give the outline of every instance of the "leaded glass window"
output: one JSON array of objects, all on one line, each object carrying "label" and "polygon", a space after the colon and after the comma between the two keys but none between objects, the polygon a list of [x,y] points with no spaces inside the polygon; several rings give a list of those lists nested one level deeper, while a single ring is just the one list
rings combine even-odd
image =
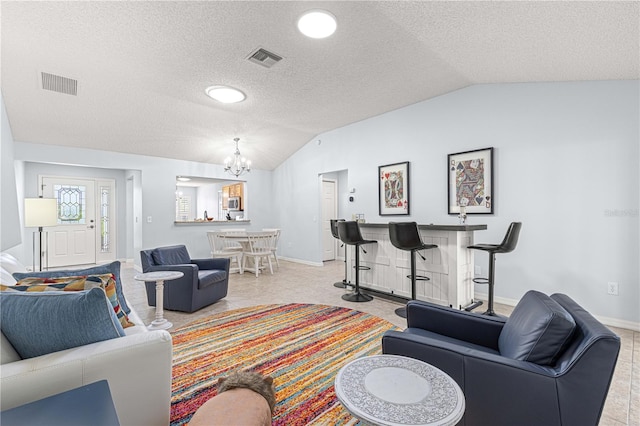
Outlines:
[{"label": "leaded glass window", "polygon": [[54,187],[54,195],[57,200],[58,214],[58,224],[86,224],[86,186],[82,185],[64,185],[56,184]]},{"label": "leaded glass window", "polygon": [[101,252],[110,252],[110,235],[111,237],[110,228],[110,207],[111,195],[109,186],[100,186],[100,216],[99,220],[100,228],[100,248]]}]

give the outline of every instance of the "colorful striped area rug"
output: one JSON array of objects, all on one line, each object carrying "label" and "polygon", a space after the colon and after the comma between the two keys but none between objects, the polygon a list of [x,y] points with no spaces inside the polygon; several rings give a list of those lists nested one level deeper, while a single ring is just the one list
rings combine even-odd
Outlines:
[{"label": "colorful striped area rug", "polygon": [[381,337],[386,330],[398,329],[387,321],[369,314],[341,307],[305,304],[288,304],[284,305],[263,305],[240,309],[214,315],[176,329],[173,333],[173,376],[171,410],[171,425],[186,425],[197,408],[217,394],[216,386],[218,378],[238,369],[249,369],[274,377],[277,402],[273,419],[273,425],[297,425],[316,424],[321,425],[358,424],[356,420],[345,411],[337,399],[334,390],[334,378],[340,368],[354,358],[381,353]]}]

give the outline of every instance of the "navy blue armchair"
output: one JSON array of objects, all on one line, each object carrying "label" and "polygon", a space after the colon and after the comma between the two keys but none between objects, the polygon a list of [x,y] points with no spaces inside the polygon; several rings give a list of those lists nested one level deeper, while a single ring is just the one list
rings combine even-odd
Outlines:
[{"label": "navy blue armchair", "polygon": [[[191,259],[184,244],[140,251],[143,272],[166,271],[179,271],[184,273],[182,278],[165,282],[163,297],[164,309],[186,312],[190,313],[212,304],[226,296],[228,290],[229,268],[229,258]],[[156,305],[156,299],[155,282],[145,282],[148,303],[151,307]]]},{"label": "navy blue armchair", "polygon": [[420,301],[410,301],[407,305],[407,330],[386,332],[382,340],[383,353],[406,356],[422,360],[444,371],[457,382],[465,394],[466,404],[465,415],[459,424],[466,425],[597,425],[599,421],[611,381],[620,348],[620,339],[570,298],[562,294],[555,294],[550,297],[535,291],[531,291],[524,295],[509,318],[491,317],[444,307]]}]

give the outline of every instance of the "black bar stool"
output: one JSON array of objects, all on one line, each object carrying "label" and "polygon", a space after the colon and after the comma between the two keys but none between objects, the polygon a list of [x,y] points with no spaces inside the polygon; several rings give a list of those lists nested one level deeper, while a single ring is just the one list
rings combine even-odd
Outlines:
[{"label": "black bar stool", "polygon": [[[493,305],[494,299],[494,292],[495,276],[494,272],[495,262],[495,254],[500,253],[507,253],[511,252],[516,248],[522,224],[521,222],[512,222],[509,227],[502,242],[499,244],[478,244],[466,247],[468,248],[485,251],[489,253],[489,271],[488,278],[474,278],[472,282],[479,284],[488,284],[488,304],[487,311],[483,312],[486,315],[496,316]],[[478,304],[475,304],[470,308],[465,309],[470,310],[476,307]]]},{"label": "black bar stool", "polygon": [[[430,280],[427,276],[421,276],[416,274],[416,252],[425,260],[427,259],[419,253],[420,250],[437,248],[437,245],[429,244],[424,244],[421,240],[416,222],[389,222],[389,234],[392,245],[398,249],[411,252],[411,274],[406,277],[411,279],[411,299],[416,300],[416,281],[421,280],[425,281]],[[395,309],[396,314],[403,318],[407,318],[406,307],[407,306]]]},{"label": "black bar stool", "polygon": [[367,302],[373,299],[371,296],[361,293],[359,283],[359,273],[361,269],[367,270],[371,268],[364,266],[360,266],[359,255],[361,247],[364,253],[367,253],[361,245],[378,243],[374,240],[365,240],[362,236],[357,222],[353,221],[339,221],[337,224],[339,237],[345,245],[351,245],[355,246],[355,272],[356,276],[355,283],[355,292],[351,294],[343,294],[342,299],[353,302]]},{"label": "black bar stool", "polygon": [[[350,287],[351,283],[347,279],[348,270],[346,258],[346,250],[345,253],[345,257],[344,261],[345,269],[345,276],[343,281],[334,283],[333,285],[338,288],[345,288],[349,285]],[[341,242],[338,232],[337,223],[340,221],[344,221],[344,219],[330,219],[330,224],[332,236]],[[343,247],[344,243],[340,246]]]}]

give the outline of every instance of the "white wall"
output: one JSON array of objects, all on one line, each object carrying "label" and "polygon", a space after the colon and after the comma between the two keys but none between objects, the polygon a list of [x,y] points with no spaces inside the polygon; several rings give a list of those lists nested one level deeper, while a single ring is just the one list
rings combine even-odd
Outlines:
[{"label": "white wall", "polygon": [[[134,227],[141,226],[141,238],[134,237],[134,261],[139,265],[139,250],[173,244],[185,244],[193,258],[209,257],[210,253],[206,231],[216,229],[214,224],[175,225],[175,180],[177,175],[198,176],[222,179],[227,178],[221,165],[185,161],[104,151],[29,143],[16,141],[14,145],[15,160],[36,163],[60,163],[88,167],[127,170],[126,178],[133,177]],[[251,223],[247,229],[259,229],[276,226],[272,211],[271,172],[252,169],[251,173],[243,176],[246,180],[245,192],[251,205]],[[123,258],[129,254],[126,249],[119,250],[118,257]],[[151,222],[146,221],[150,216]]]},{"label": "white wall", "polygon": [[[83,167],[54,164],[48,164],[36,163],[24,161],[24,191],[25,197],[38,197],[39,193],[38,188],[39,183],[38,179],[39,175],[48,176],[79,177],[94,179],[114,179],[116,188],[116,197],[115,201],[117,206],[126,206],[126,172],[121,170],[102,168]],[[121,253],[120,258],[125,258],[127,238],[126,237],[126,208],[118,208],[116,211],[116,233],[115,237],[116,245],[116,254]],[[33,250],[25,250],[25,260],[27,265],[33,264]],[[23,241],[31,242],[31,235],[33,228],[23,229]]]},{"label": "white wall", "polygon": [[[420,223],[453,224],[458,218],[447,215],[447,154],[494,146],[495,215],[470,215],[468,223],[486,223],[489,230],[476,233],[477,242],[501,242],[510,221],[523,221],[519,247],[512,253],[497,257],[496,297],[516,301],[530,288],[548,293],[559,291],[569,294],[598,316],[640,323],[639,242],[639,81],[506,84],[473,86],[319,135],[302,148],[273,172],[274,193],[290,193],[281,203],[282,210],[289,212],[287,220],[280,220],[283,233],[282,255],[317,262],[322,256],[319,224],[320,198],[317,188],[317,175],[325,171],[348,170],[348,188],[356,188],[355,200],[342,214],[348,218],[353,213],[364,213],[367,221],[411,220]],[[378,216],[377,166],[402,161],[411,161],[411,216]],[[620,296],[608,296],[606,290],[607,281],[619,282]],[[475,262],[487,272],[487,256],[479,252]]]},{"label": "white wall", "polygon": [[[420,223],[457,223],[457,217],[446,215],[447,154],[491,146],[495,148],[495,215],[470,216],[469,223],[488,223],[489,230],[477,233],[477,242],[500,242],[510,221],[521,220],[524,226],[517,251],[497,258],[497,299],[516,300],[528,289],[565,292],[598,316],[640,324],[639,213],[639,81],[602,82],[483,85],[474,86],[319,135],[272,172],[253,170],[245,179],[251,213],[251,229],[281,227],[280,249],[282,256],[320,264],[322,256],[318,175],[340,170],[340,187],[356,188],[354,203],[340,203],[339,215],[348,219],[355,213],[364,213],[367,221],[414,220]],[[185,242],[193,257],[208,257],[207,225],[174,226],[175,175],[224,178],[223,166],[118,153],[17,142],[13,143],[17,166],[24,161],[61,163],[135,171],[134,200],[142,199],[134,208],[135,226],[143,228],[133,254],[139,264],[138,249]],[[411,216],[378,216],[377,166],[402,161],[411,161]],[[607,280],[620,283],[620,296],[606,295]],[[480,253],[475,260],[486,271],[486,258]]]},{"label": "white wall", "polygon": [[20,244],[22,240],[20,217],[18,203],[18,198],[16,182],[16,172],[14,164],[13,142],[13,138],[10,126],[6,112],[3,98],[0,95],[1,122],[0,170],[1,178],[0,189],[1,193],[0,216],[0,250],[6,250]]}]

